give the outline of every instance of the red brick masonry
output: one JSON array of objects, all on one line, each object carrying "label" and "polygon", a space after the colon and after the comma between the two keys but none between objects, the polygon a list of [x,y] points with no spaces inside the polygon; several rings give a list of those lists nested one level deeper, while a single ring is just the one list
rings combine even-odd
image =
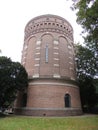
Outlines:
[{"label": "red brick masonry", "polygon": [[75,57],[73,39],[73,29],[69,22],[63,18],[59,16],[51,15],[44,15],[36,17],[33,19],[29,21],[25,28],[25,35],[23,48],[22,57],[22,62],[21,60],[22,65],[26,68],[29,78],[29,85],[25,91],[24,92],[20,92],[17,94],[17,98],[15,102],[15,113],[18,114],[28,115],[41,116],[56,116],[77,115],[82,114],[80,97],[79,90],[79,89],[76,82],[76,74],[75,67],[76,69],[75,61]]}]

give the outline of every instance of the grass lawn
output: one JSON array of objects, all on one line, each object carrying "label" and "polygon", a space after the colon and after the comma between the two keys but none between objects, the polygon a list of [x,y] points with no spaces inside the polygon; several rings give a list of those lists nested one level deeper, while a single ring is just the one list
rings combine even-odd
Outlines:
[{"label": "grass lawn", "polygon": [[88,116],[84,116],[70,117],[56,117],[58,118],[54,117],[32,117],[20,116],[16,116],[0,118],[0,130],[98,130],[98,115],[89,116],[88,114]]}]

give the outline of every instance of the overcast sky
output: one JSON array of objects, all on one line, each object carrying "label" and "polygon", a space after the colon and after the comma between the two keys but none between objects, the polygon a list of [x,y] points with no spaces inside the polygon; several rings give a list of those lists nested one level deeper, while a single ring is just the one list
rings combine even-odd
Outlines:
[{"label": "overcast sky", "polygon": [[21,52],[23,47],[24,39],[24,29],[28,21],[37,16],[47,14],[51,14],[58,15],[64,18],[68,21],[69,21],[72,26],[74,30],[74,42],[78,42],[82,40],[81,35],[80,37],[81,30],[80,26],[76,24],[76,18],[75,14],[70,8],[71,3],[65,0],[1,0],[0,3],[0,49],[2,50],[2,54],[0,54],[1,55],[9,57],[14,61],[21,61]]}]

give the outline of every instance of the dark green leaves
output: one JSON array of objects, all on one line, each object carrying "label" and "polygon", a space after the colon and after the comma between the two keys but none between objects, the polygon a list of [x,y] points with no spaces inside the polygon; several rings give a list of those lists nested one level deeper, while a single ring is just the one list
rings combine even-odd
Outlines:
[{"label": "dark green leaves", "polygon": [[94,105],[96,101],[96,92],[95,88],[93,84],[94,76],[98,74],[98,0],[70,0],[73,1],[72,8],[74,10],[78,13],[76,13],[77,17],[77,23],[80,24],[83,29],[82,35],[84,39],[84,46],[80,45],[77,45],[76,49],[76,53],[77,71],[77,75],[80,88],[81,97],[82,101],[82,104],[88,106]]},{"label": "dark green leaves", "polygon": [[15,98],[17,90],[22,91],[27,87],[28,83],[28,76],[25,69],[20,63],[16,62],[12,62],[10,58],[4,57],[0,57],[0,106],[5,106],[9,105]]}]

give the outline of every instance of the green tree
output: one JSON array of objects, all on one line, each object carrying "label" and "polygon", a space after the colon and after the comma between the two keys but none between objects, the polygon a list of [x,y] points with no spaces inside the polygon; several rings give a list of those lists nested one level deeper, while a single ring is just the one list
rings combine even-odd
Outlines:
[{"label": "green tree", "polygon": [[94,56],[94,52],[93,54],[92,50],[91,50],[86,47],[81,46],[83,45],[77,44],[76,47],[76,56],[77,70],[77,75],[78,79],[85,80],[85,77],[89,77],[89,76],[93,78],[94,78],[95,75],[97,71],[97,67],[96,58]]},{"label": "green tree", "polygon": [[94,84],[94,80],[93,79],[96,73],[96,59],[94,58],[94,54],[91,50],[87,48],[82,46],[82,45],[77,44],[76,47],[76,54],[77,70],[77,77],[80,89],[80,93],[82,105],[82,106],[84,110],[85,105],[88,109],[92,109],[90,108],[93,107],[97,104],[98,100],[95,99],[97,99],[96,88]]},{"label": "green tree", "polygon": [[83,32],[82,32],[84,40],[85,40],[84,44],[94,53],[94,58],[96,58],[97,66],[97,73],[98,71],[98,0],[71,0],[73,1],[73,4],[72,8],[78,12],[76,13],[77,19],[77,23],[81,25],[83,29]]},{"label": "green tree", "polygon": [[18,62],[12,62],[10,58],[4,57],[0,57],[0,107],[5,107],[11,104],[14,100],[16,96],[17,91],[22,91],[27,87],[28,83],[28,76],[24,67]]},{"label": "green tree", "polygon": [[80,90],[81,101],[83,109],[86,108],[89,110],[94,107],[97,103],[98,99],[97,100],[98,97],[96,93],[96,88],[93,83],[93,79],[89,76],[90,77],[85,77],[85,79],[83,80],[78,79],[80,80],[78,80],[79,84]]},{"label": "green tree", "polygon": [[[84,46],[81,45],[77,47],[76,52],[77,52],[76,56],[77,66],[77,72],[80,89],[81,97],[83,106],[84,104],[86,105],[93,106],[89,104],[95,103],[93,105],[97,103],[93,102],[97,100],[95,100],[96,94],[95,89],[93,83],[93,81],[94,75],[98,74],[98,0],[70,0],[74,2],[73,3],[71,9],[76,11],[77,21],[78,25],[79,23],[83,29],[82,35],[84,39]],[[89,101],[89,98],[90,96],[87,95],[94,95],[92,97]]]}]

